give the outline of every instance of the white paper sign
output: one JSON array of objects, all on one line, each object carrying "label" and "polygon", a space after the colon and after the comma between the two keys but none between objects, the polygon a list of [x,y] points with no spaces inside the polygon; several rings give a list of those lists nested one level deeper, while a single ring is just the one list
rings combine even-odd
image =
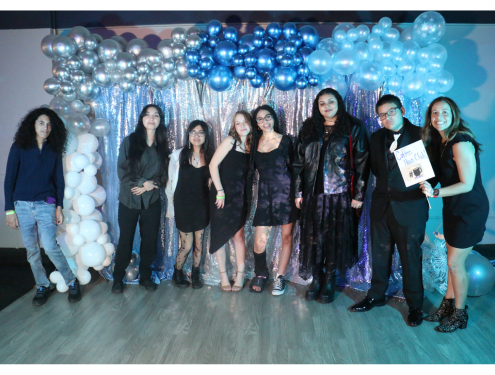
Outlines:
[{"label": "white paper sign", "polygon": [[394,151],[395,156],[403,178],[406,187],[416,184],[429,179],[435,176],[433,170],[422,141],[421,140]]}]

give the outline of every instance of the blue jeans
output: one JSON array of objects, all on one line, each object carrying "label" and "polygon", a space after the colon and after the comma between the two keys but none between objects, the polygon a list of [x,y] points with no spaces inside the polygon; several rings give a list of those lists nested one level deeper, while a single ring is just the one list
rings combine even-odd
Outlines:
[{"label": "blue jeans", "polygon": [[55,204],[49,204],[43,201],[27,202],[29,201],[17,201],[14,202],[23,241],[27,251],[27,259],[30,264],[36,283],[37,287],[43,286],[48,287],[50,283],[45,270],[42,264],[40,250],[40,237],[45,252],[62,276],[67,285],[71,284],[76,279],[65,257],[56,240],[57,225],[56,224],[56,208]]}]

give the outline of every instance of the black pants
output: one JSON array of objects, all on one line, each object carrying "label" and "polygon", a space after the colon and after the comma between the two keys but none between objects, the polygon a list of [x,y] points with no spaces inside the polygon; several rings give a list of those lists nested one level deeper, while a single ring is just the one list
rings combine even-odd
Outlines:
[{"label": "black pants", "polygon": [[161,204],[160,199],[158,199],[150,205],[148,209],[131,209],[119,202],[118,220],[120,231],[120,236],[115,257],[115,263],[113,275],[114,280],[122,280],[125,275],[125,270],[129,264],[131,259],[133,242],[137,223],[139,219],[141,241],[139,271],[141,279],[149,279],[151,276],[151,265],[155,259],[157,242],[161,216]]},{"label": "black pants", "polygon": [[[409,307],[417,307],[422,308],[424,295],[424,291],[422,279],[422,251],[421,246],[425,236],[426,222],[419,225],[405,226],[399,225],[389,204],[382,219],[378,221],[371,220],[372,264],[372,272],[371,287],[368,293],[368,297],[376,299],[384,299],[386,291],[388,287],[395,244],[397,245],[402,267],[403,287],[403,292]],[[402,214],[407,215],[407,211]]]}]

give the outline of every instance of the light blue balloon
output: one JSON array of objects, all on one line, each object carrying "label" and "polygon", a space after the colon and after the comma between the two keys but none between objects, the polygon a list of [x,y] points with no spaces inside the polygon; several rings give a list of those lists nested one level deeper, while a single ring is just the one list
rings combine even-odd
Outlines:
[{"label": "light blue balloon", "polygon": [[445,64],[441,63],[438,59],[431,59],[428,63],[429,71],[431,72],[438,73],[443,69],[444,65]]},{"label": "light blue balloon", "polygon": [[392,20],[388,17],[382,17],[379,22],[379,25],[385,30],[390,29],[392,25]]},{"label": "light blue balloon", "polygon": [[299,34],[302,38],[305,45],[310,48],[314,49],[315,48],[319,41],[319,36],[317,31],[314,27],[309,25],[305,25],[299,30]]},{"label": "light blue balloon", "polygon": [[359,31],[357,29],[353,28],[354,29],[349,29],[347,32],[347,39],[348,39],[353,42],[357,41],[357,40],[359,37]]},{"label": "light blue balloon", "polygon": [[381,38],[382,38],[383,41],[387,41],[391,43],[395,41],[398,41],[400,36],[400,32],[397,29],[393,28],[388,28],[390,29],[386,29],[384,33]]},{"label": "light blue balloon", "polygon": [[387,86],[389,91],[397,92],[402,89],[402,84],[403,78],[397,74],[394,75],[388,78],[387,82]]},{"label": "light blue balloon", "polygon": [[424,63],[420,63],[416,65],[416,69],[415,71],[420,74],[424,75],[429,72],[429,68],[428,64]]},{"label": "light blue balloon", "polygon": [[404,77],[402,85],[402,91],[404,95],[412,99],[415,99],[420,97],[424,94],[426,87],[424,76],[417,73],[413,73]]},{"label": "light blue balloon", "polygon": [[341,43],[341,49],[344,50],[353,50],[354,48],[354,43],[351,41],[347,39]]},{"label": "light blue balloon", "polygon": [[391,55],[394,56],[402,55],[403,51],[403,46],[402,42],[398,41],[393,41],[392,43],[391,41],[390,47]]},{"label": "light blue balloon", "polygon": [[258,58],[256,63],[256,67],[258,71],[265,73],[269,72],[275,68],[276,64],[276,53],[273,49],[269,49],[267,48],[258,52]]},{"label": "light blue balloon", "polygon": [[327,52],[323,50],[316,50],[310,54],[307,60],[307,65],[311,72],[320,75],[327,73],[332,67],[332,59],[331,55]]},{"label": "light blue balloon", "polygon": [[469,283],[468,286],[468,296],[480,296],[489,293],[495,284],[495,269],[489,260],[485,257],[479,254],[472,252],[467,257],[465,263]]},{"label": "light blue balloon", "polygon": [[373,61],[374,57],[369,47],[368,43],[364,42],[357,42],[354,47],[354,51],[356,51],[360,60],[363,61]]},{"label": "light blue balloon", "polygon": [[334,55],[333,60],[333,70],[342,75],[348,75],[354,73],[357,69],[359,65],[360,61],[358,54],[355,50],[343,50]]},{"label": "light blue balloon", "polygon": [[421,63],[427,63],[430,61],[431,57],[431,50],[428,48],[422,48],[418,51],[417,56],[417,60]]},{"label": "light blue balloon", "polygon": [[421,49],[420,45],[417,42],[410,40],[403,42],[403,46],[404,50],[403,53],[406,57],[411,59],[413,62],[417,61],[417,54],[420,49]]},{"label": "light blue balloon", "polygon": [[443,93],[447,92],[448,91],[453,87],[454,83],[454,78],[452,74],[448,71],[444,69],[443,70],[439,72],[437,78],[437,88],[438,92]]},{"label": "light blue balloon", "polygon": [[347,84],[344,77],[332,70],[324,75],[319,76],[319,82],[318,87],[321,89],[328,88],[332,88],[336,90],[340,94],[342,98],[345,98],[348,90]]},{"label": "light blue balloon", "polygon": [[346,32],[343,30],[339,30],[334,33],[333,34],[333,39],[338,43],[342,43],[345,39],[346,41],[347,36]]},{"label": "light blue balloon", "polygon": [[340,31],[343,31],[346,36],[348,32],[349,31],[356,28],[349,22],[345,22],[337,25],[332,31],[332,38],[337,39],[335,36],[336,33]]},{"label": "light blue balloon", "polygon": [[372,53],[376,53],[380,52],[383,48],[383,43],[382,41],[378,39],[374,39],[369,42],[369,47]]},{"label": "light blue balloon", "polygon": [[294,89],[295,85],[295,82],[297,78],[297,73],[295,67],[284,67],[278,66],[280,67],[275,68],[273,75],[273,81],[275,88],[281,91],[288,91]]},{"label": "light blue balloon", "polygon": [[[336,53],[341,50],[341,44],[336,41],[332,38],[326,38],[324,39],[323,39],[317,44],[316,49],[319,50],[325,50],[331,55],[335,54]],[[357,29],[353,29],[351,30],[355,30]]]},{"label": "light blue balloon", "polygon": [[438,77],[438,73],[432,72],[428,72],[425,76],[425,82],[427,89],[433,90],[437,91]]},{"label": "light blue balloon", "polygon": [[383,61],[380,65],[382,69],[384,77],[390,77],[396,74],[397,70],[397,68],[395,64],[390,60],[385,60],[387,61]]},{"label": "light blue balloon", "polygon": [[359,33],[359,38],[358,36],[357,42],[364,42],[367,40],[369,33],[370,35],[370,30],[368,26],[366,25],[359,25],[356,29]]},{"label": "light blue balloon", "polygon": [[220,64],[224,66],[233,66],[233,57],[237,52],[237,48],[234,43],[230,41],[225,40],[217,44],[215,48],[214,53],[214,57],[216,61]]},{"label": "light blue balloon", "polygon": [[433,43],[435,44],[432,44],[428,47],[431,53],[431,60],[436,60],[440,63],[443,64],[446,62],[448,54],[446,48],[442,45],[438,43]]},{"label": "light blue balloon", "polygon": [[380,87],[383,84],[384,78],[382,70],[378,63],[374,62],[363,62],[354,75],[354,79],[358,86],[362,89],[368,91],[373,91]]},{"label": "light blue balloon", "polygon": [[402,76],[405,76],[414,72],[415,68],[415,65],[412,59],[407,58],[403,58],[403,60],[398,64],[397,69],[397,73]]},{"label": "light blue balloon", "polygon": [[383,27],[379,25],[376,25],[372,27],[372,29],[371,33],[374,34],[375,34],[380,37],[384,34],[384,30],[385,31]]},{"label": "light blue balloon", "polygon": [[445,33],[446,27],[445,19],[443,17],[440,13],[432,11],[428,11],[423,13],[417,17],[413,24],[411,36],[413,40],[417,42],[422,46],[426,46],[432,43],[434,43],[441,39]]},{"label": "light blue balloon", "polygon": [[228,89],[232,83],[233,79],[233,75],[231,70],[227,66],[219,65],[215,65],[209,72],[207,76],[207,81],[210,87],[215,91],[221,92]]}]

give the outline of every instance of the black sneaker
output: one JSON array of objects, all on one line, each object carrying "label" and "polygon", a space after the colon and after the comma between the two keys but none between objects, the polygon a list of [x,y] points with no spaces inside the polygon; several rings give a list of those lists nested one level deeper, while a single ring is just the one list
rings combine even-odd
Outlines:
[{"label": "black sneaker", "polygon": [[280,275],[274,279],[273,287],[272,291],[272,295],[276,296],[284,294],[286,286],[286,281],[284,280],[282,275]]},{"label": "black sneaker", "polygon": [[156,291],[157,287],[157,284],[156,284],[152,281],[149,279],[140,279],[139,282],[140,285],[144,286],[147,291]]},{"label": "black sneaker", "polygon": [[77,279],[69,285],[69,288],[68,301],[72,303],[75,303],[80,301],[82,297],[82,293],[81,293],[79,281]]},{"label": "black sneaker", "polygon": [[35,295],[32,301],[32,304],[36,306],[40,306],[45,304],[54,289],[55,288],[49,287],[39,286],[41,287],[38,287]]}]

